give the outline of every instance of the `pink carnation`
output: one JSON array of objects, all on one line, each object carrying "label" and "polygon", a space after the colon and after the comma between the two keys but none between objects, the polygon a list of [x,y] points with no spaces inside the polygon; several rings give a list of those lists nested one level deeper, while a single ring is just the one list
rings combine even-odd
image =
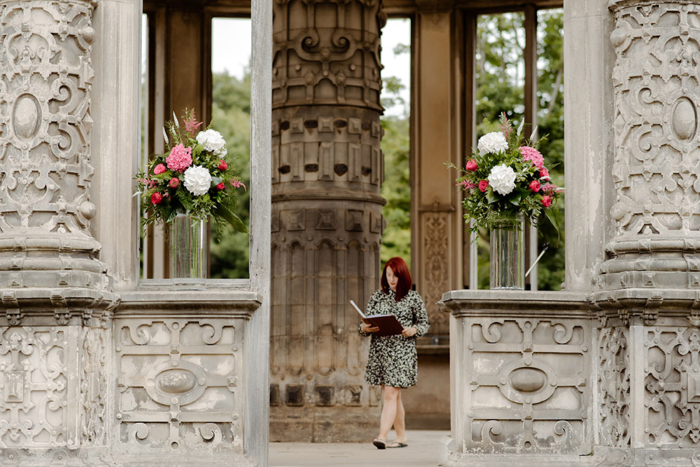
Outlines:
[{"label": "pink carnation", "polygon": [[154,174],[156,174],[156,175],[164,173],[166,171],[166,167],[162,164],[158,164],[154,169]]},{"label": "pink carnation", "polygon": [[168,169],[181,172],[191,166],[192,162],[191,154],[192,150],[191,148],[186,148],[181,144],[179,144],[171,150],[170,155],[166,159]]},{"label": "pink carnation", "polygon": [[524,160],[529,160],[541,171],[544,167],[544,159],[542,155],[539,151],[535,149],[530,147],[525,146],[519,148]]},{"label": "pink carnation", "polygon": [[237,180],[232,180],[230,183],[234,188],[238,188],[243,187],[247,192],[247,188],[246,187],[241,181]]}]

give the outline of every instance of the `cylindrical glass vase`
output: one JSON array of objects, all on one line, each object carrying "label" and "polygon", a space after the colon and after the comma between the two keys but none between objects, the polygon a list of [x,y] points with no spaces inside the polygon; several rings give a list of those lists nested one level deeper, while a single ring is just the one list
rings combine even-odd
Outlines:
[{"label": "cylindrical glass vase", "polygon": [[525,222],[523,214],[512,217],[505,216],[493,222],[490,233],[490,289],[498,289],[523,290],[525,283],[525,249],[524,232]]},{"label": "cylindrical glass vase", "polygon": [[192,218],[185,214],[178,214],[168,226],[168,233],[171,273],[171,278],[205,278],[208,271],[206,250],[207,232],[207,223]]}]

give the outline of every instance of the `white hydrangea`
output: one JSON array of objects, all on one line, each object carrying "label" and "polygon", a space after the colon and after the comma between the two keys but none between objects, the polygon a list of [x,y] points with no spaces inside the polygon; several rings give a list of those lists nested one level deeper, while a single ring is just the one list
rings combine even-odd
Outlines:
[{"label": "white hydrangea", "polygon": [[184,187],[195,196],[201,196],[208,192],[211,186],[212,178],[209,172],[205,167],[197,166],[192,166],[185,171],[184,176]]},{"label": "white hydrangea", "polygon": [[508,148],[508,144],[505,137],[502,132],[491,132],[481,137],[478,142],[478,149],[481,155],[491,153],[495,154],[506,151]]},{"label": "white hydrangea", "polygon": [[203,146],[205,150],[214,154],[223,159],[227,155],[226,143],[221,134],[213,129],[209,129],[198,133],[196,137],[197,142]]},{"label": "white hydrangea", "polygon": [[505,165],[500,165],[493,167],[488,177],[488,181],[493,190],[502,195],[506,195],[512,192],[515,187],[516,174],[512,168]]}]

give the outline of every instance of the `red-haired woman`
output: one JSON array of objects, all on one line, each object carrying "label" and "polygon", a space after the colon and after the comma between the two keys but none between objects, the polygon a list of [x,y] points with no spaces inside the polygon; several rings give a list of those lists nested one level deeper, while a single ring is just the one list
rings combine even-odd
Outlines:
[{"label": "red-haired woman", "polygon": [[[409,270],[404,260],[396,256],[385,263],[381,279],[381,290],[376,291],[370,298],[367,307],[367,315],[394,314],[404,328],[402,335],[384,336],[372,335],[366,372],[366,381],[372,385],[381,385],[384,390],[384,395],[379,436],[372,442],[378,449],[406,447],[405,413],[401,397],[401,389],[413,386],[417,383],[417,354],[414,339],[426,333],[429,327],[429,322],[423,301],[418,293],[411,290],[412,282]],[[360,333],[367,336],[378,331],[378,328],[363,322],[360,327]],[[387,445],[387,436],[393,424],[396,432],[396,441]]]}]

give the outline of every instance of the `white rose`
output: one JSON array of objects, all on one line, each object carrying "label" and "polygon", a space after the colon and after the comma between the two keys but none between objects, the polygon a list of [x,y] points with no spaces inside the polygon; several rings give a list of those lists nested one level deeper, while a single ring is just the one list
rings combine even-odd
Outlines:
[{"label": "white rose", "polygon": [[512,192],[515,187],[516,174],[512,168],[505,165],[500,165],[493,167],[488,177],[489,184],[493,190],[502,195],[506,195]]},{"label": "white rose", "polygon": [[205,167],[197,166],[192,166],[185,171],[184,175],[185,179],[184,184],[187,190],[191,192],[193,195],[198,196],[204,195],[210,188],[212,180],[211,174],[209,172]]},{"label": "white rose", "polygon": [[205,131],[198,133],[196,137],[197,142],[203,146],[206,151],[213,153],[222,159],[227,154],[226,143],[220,133],[214,130],[210,129]]},{"label": "white rose", "polygon": [[495,154],[506,151],[508,148],[508,144],[504,135],[500,132],[491,132],[481,137],[478,142],[478,149],[481,155],[491,153]]}]

